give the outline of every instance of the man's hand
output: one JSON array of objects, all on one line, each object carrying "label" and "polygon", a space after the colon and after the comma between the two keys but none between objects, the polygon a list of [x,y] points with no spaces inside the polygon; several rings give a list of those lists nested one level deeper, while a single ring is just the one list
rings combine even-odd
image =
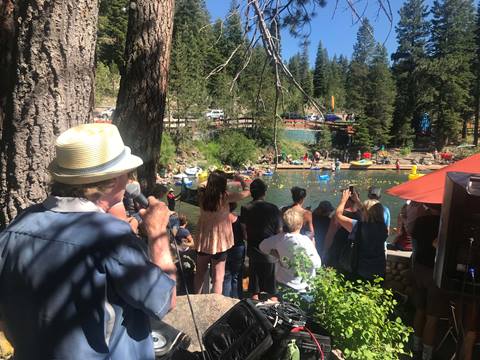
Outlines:
[{"label": "man's hand", "polygon": [[361,202],[358,192],[354,189],[352,193],[351,194],[351,199],[355,202],[353,203],[360,204],[361,204]]},{"label": "man's hand", "polygon": [[342,195],[341,202],[344,206],[346,202],[347,202],[351,195],[350,191],[347,189],[348,190],[343,190]]},{"label": "man's hand", "polygon": [[149,198],[148,196],[149,206],[147,209],[141,209],[139,213],[143,220],[142,224],[150,241],[158,238],[166,235],[167,225],[169,220],[170,212],[168,208],[165,203],[158,200],[155,197],[151,196]]},{"label": "man's hand", "polygon": [[172,260],[169,244],[169,239],[167,235],[167,226],[169,219],[171,213],[165,203],[158,201],[155,197],[151,196],[148,198],[149,202],[149,208],[140,210],[140,215],[143,219],[142,225],[143,225],[148,238],[151,257],[152,262],[158,266],[173,279],[175,279],[176,267]]}]

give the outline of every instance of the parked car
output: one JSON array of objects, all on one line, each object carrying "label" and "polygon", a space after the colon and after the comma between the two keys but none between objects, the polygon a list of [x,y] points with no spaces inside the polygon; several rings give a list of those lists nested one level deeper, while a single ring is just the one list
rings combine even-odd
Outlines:
[{"label": "parked car", "polygon": [[219,120],[223,120],[225,116],[224,113],[224,111],[220,109],[211,109],[206,113],[206,117],[210,119]]},{"label": "parked car", "polygon": [[319,115],[313,114],[308,114],[310,115],[306,115],[304,119],[307,121],[317,121],[321,120]]},{"label": "parked car", "polygon": [[340,121],[343,119],[339,116],[334,114],[326,114],[325,117],[325,121],[330,122]]},{"label": "parked car", "polygon": [[100,117],[104,119],[110,119],[112,116],[115,109],[114,107],[111,107],[105,110],[100,113]]}]

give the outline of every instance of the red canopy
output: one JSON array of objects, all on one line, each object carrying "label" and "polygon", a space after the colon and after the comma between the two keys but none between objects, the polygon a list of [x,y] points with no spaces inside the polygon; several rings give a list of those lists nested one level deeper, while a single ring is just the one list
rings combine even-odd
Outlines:
[{"label": "red canopy", "polygon": [[443,201],[446,172],[453,172],[480,173],[480,154],[476,154],[454,163],[441,169],[435,171],[417,179],[408,181],[402,184],[392,187],[386,191],[388,194],[408,200],[413,200],[419,202],[440,204]]}]

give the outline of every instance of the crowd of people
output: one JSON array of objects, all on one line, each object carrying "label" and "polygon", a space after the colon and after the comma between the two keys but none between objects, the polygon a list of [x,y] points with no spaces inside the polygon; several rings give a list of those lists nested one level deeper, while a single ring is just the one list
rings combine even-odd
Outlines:
[{"label": "crowd of people", "polygon": [[[175,304],[177,294],[187,290],[192,293],[211,292],[237,298],[248,297],[278,301],[286,291],[295,291],[308,298],[308,281],[320,266],[334,267],[348,279],[370,281],[378,277],[385,278],[387,238],[391,230],[390,211],[381,201],[381,188],[371,186],[363,202],[354,186],[344,190],[336,208],[328,201],[321,201],[313,211],[305,207],[306,190],[298,186],[291,188],[292,204],[281,208],[265,200],[268,186],[259,178],[247,184],[241,176],[235,176],[241,191],[228,191],[226,173],[216,170],[210,173],[206,185],[199,189],[199,218],[194,235],[190,232],[186,215],[174,211],[178,195],[160,183],[150,190],[147,209],[125,193],[126,185],[141,188],[133,173],[143,162],[125,147],[116,127],[110,124],[86,124],[68,130],[56,140],[56,156],[49,168],[54,180],[50,195],[45,202],[27,208],[0,235],[0,315],[7,338],[15,345],[15,359],[52,358],[87,359],[155,359],[148,317],[160,320]],[[401,209],[394,243],[388,246],[396,249],[413,250],[412,267],[415,286],[414,354],[419,359],[430,360],[436,344],[438,320],[449,313],[452,299],[434,284],[433,275],[441,206],[409,202]],[[463,359],[472,360],[472,349],[478,324],[478,309],[473,302],[457,307],[466,329],[463,348]],[[237,203],[250,198],[248,202],[236,213]],[[244,293],[243,280],[248,277],[248,291]],[[297,268],[299,255],[302,260],[302,272]],[[168,200],[168,208],[160,199]]]}]

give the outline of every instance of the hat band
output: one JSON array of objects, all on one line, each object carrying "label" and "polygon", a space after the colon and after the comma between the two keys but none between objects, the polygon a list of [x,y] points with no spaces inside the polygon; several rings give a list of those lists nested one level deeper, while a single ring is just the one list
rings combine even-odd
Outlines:
[{"label": "hat band", "polygon": [[123,151],[119,155],[105,163],[95,166],[86,168],[78,169],[74,169],[66,168],[62,167],[55,163],[55,171],[63,173],[65,175],[86,175],[94,173],[100,173],[104,171],[108,170],[113,166],[121,162],[124,158],[128,156],[128,152],[126,146]]}]

